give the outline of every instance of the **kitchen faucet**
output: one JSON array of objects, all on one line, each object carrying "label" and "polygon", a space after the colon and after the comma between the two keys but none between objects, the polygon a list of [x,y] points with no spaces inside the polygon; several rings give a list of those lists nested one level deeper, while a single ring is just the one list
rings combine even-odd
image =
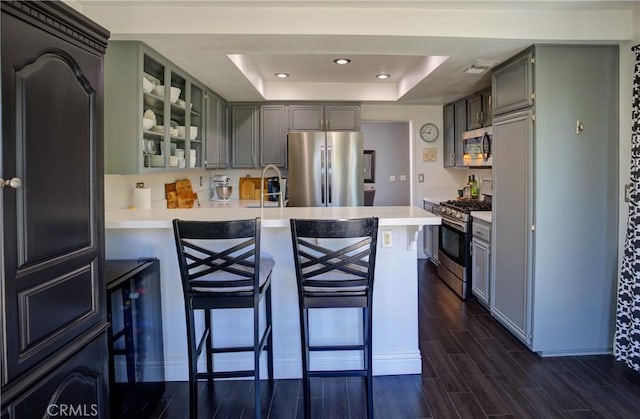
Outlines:
[{"label": "kitchen faucet", "polygon": [[284,187],[280,170],[273,164],[269,164],[263,168],[260,185],[260,194],[260,207],[264,209],[264,184],[265,174],[268,169],[273,169],[276,171],[278,178],[279,192],[272,192],[267,194],[271,196],[278,195],[278,199],[279,207],[284,207],[284,199],[283,197]]}]

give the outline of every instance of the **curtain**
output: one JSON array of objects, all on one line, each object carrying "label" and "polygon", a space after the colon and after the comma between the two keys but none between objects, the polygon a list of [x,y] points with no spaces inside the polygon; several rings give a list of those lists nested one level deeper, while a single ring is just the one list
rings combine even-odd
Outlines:
[{"label": "curtain", "polygon": [[619,280],[616,323],[615,346],[615,355],[617,360],[623,361],[634,370],[640,372],[640,45],[636,45],[632,50],[636,56],[633,85],[632,104],[631,172],[630,201],[621,275]]}]

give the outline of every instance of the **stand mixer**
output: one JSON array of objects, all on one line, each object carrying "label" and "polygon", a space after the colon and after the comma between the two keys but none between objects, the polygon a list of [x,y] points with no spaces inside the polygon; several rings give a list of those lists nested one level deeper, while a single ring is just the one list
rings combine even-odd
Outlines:
[{"label": "stand mixer", "polygon": [[213,201],[228,201],[230,196],[232,192],[232,187],[230,184],[230,177],[223,175],[211,175],[211,188],[212,192],[211,199]]}]

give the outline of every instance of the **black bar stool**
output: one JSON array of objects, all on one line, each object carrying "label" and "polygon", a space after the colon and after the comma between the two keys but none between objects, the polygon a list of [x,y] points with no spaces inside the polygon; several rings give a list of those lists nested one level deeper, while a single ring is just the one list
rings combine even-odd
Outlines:
[{"label": "black bar stool", "polygon": [[[305,414],[305,418],[310,418],[310,377],[340,377],[355,376],[366,377],[367,407],[368,418],[373,418],[372,339],[372,299],[375,265],[378,224],[378,218],[342,220],[308,220],[290,219],[299,301]],[[350,345],[310,345],[309,334],[309,309],[346,308],[348,307],[362,308],[363,321],[362,334],[362,344]],[[309,370],[310,351],[348,351],[357,350],[363,352],[363,368],[354,370]],[[321,239],[319,244],[316,239]]]},{"label": "black bar stool", "polygon": [[[274,265],[274,260],[260,257],[260,218],[255,219],[217,222],[173,220],[174,233],[183,288],[187,326],[189,369],[189,384],[190,418],[197,418],[197,380],[202,379],[241,377],[254,377],[255,403],[255,417],[259,418],[261,414],[260,383],[260,356],[263,350],[267,350],[268,381],[273,385],[273,356],[270,276]],[[211,323],[211,309],[253,308],[253,345],[249,346],[217,348],[213,346]],[[253,370],[213,372],[213,353],[254,352],[254,366]],[[195,334],[194,313],[197,309],[204,311],[205,329],[197,342]],[[260,337],[259,304],[265,295],[266,321],[265,330]],[[203,350],[206,355],[207,372],[198,372],[197,361]]]}]

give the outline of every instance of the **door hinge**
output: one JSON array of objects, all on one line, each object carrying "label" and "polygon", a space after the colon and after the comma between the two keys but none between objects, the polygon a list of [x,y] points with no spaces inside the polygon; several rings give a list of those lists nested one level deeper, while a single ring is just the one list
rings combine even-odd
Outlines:
[{"label": "door hinge", "polygon": [[530,228],[532,232],[535,231],[535,224],[532,224]]},{"label": "door hinge", "polygon": [[536,96],[535,92],[532,92],[530,96],[532,101],[535,100],[535,96]]},{"label": "door hinge", "polygon": [[532,57],[530,61],[531,64],[535,64],[535,57]]},{"label": "door hinge", "polygon": [[532,113],[531,118],[532,121],[535,121],[536,120],[535,113]]}]

